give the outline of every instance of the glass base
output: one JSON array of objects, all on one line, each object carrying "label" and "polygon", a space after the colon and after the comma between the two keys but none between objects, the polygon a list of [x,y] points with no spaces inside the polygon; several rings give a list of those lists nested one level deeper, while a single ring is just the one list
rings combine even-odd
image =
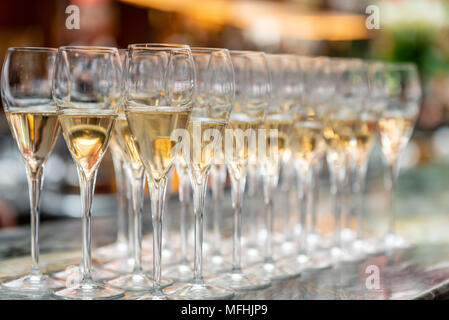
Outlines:
[{"label": "glass base", "polygon": [[[250,245],[247,245],[243,250],[244,253],[242,257],[242,262],[246,265],[250,265],[262,262],[263,261],[262,257],[263,257],[262,251],[254,244]],[[230,267],[232,268],[231,264]],[[228,271],[230,270],[229,268]]]},{"label": "glass base", "polygon": [[[81,267],[77,266],[69,266],[64,270],[57,272],[51,275],[55,278],[62,280],[67,280],[71,278],[79,277],[79,272],[80,274]],[[114,278],[117,277],[117,273],[100,268],[96,267],[92,267],[91,274],[91,275],[94,280],[109,280]]]},{"label": "glass base", "polygon": [[414,245],[399,235],[397,234],[392,233],[388,233],[384,238],[382,242],[382,246],[385,251],[397,249],[410,249],[414,247]]},{"label": "glass base", "polygon": [[211,281],[211,284],[216,285],[220,287],[230,288],[234,290],[258,290],[267,288],[271,285],[271,281],[267,279],[261,278],[253,274],[248,273],[240,271],[234,271],[219,276]]},{"label": "glass base", "polygon": [[111,286],[115,287],[129,291],[145,291],[152,290],[154,286],[153,280],[146,275],[147,274],[143,273],[138,273],[121,276],[117,278],[111,280],[107,282]]},{"label": "glass base", "polygon": [[312,261],[311,260],[307,255],[303,254],[298,255],[292,259],[284,260],[283,265],[294,270],[296,275],[300,275],[302,273],[306,270],[311,269],[312,265]]},{"label": "glass base", "polygon": [[297,248],[294,241],[289,239],[280,244],[279,249],[274,251],[278,251],[277,257],[274,258],[283,258],[288,257],[293,255],[297,252]]},{"label": "glass base", "polygon": [[138,300],[168,300],[168,298],[166,294],[160,288],[155,290],[153,288],[152,292],[145,294],[137,299]]},{"label": "glass base", "polygon": [[[175,251],[163,250],[162,252],[161,265],[164,266],[170,266],[176,264],[180,262],[180,254]],[[146,250],[142,252],[142,257],[143,265],[152,265],[153,263],[153,255],[152,251],[146,251]],[[144,269],[146,269],[145,266]]]},{"label": "glass base", "polygon": [[209,259],[205,261],[203,265],[204,275],[207,277],[230,271],[232,269],[232,265],[228,262],[225,259],[222,255],[221,255],[215,254],[217,255],[214,255]]},{"label": "glass base", "polygon": [[329,256],[328,252],[325,250],[313,250],[309,255],[309,257],[311,261],[310,270],[319,271],[320,271],[333,268],[332,267],[332,261]]},{"label": "glass base", "polygon": [[181,284],[177,285],[166,292],[169,298],[173,300],[222,300],[231,299],[235,295],[234,291],[222,287],[204,283],[198,284],[189,283],[187,284]]},{"label": "glass base", "polygon": [[116,299],[124,296],[124,291],[114,288],[113,287],[92,281],[81,283],[73,287],[68,288],[58,291],[54,293],[57,297],[64,299],[83,300],[95,300],[112,299]]},{"label": "glass base", "polygon": [[307,247],[312,251],[316,249],[317,248],[321,247],[323,243],[323,239],[321,235],[315,232],[309,232],[307,235]]},{"label": "glass base", "polygon": [[95,255],[108,261],[116,259],[126,258],[128,254],[128,246],[126,242],[118,241],[113,244],[108,246],[107,246],[99,248],[95,251]]},{"label": "glass base", "polygon": [[193,277],[193,270],[190,265],[189,263],[185,262],[180,264],[169,267],[163,269],[162,273],[164,276],[174,280],[176,282],[186,282],[190,281]]},{"label": "glass base", "polygon": [[358,263],[362,262],[365,258],[365,256],[364,255],[360,255],[352,254],[348,251],[345,249],[338,247],[333,246],[335,247],[330,248],[329,252],[331,256],[332,262],[333,264],[348,263]]},{"label": "glass base", "polygon": [[358,239],[354,241],[353,242],[350,247],[350,252],[355,254],[358,255],[372,256],[381,253],[381,250],[374,245],[369,242],[365,240],[359,239]]},{"label": "glass base", "polygon": [[112,261],[103,265],[103,268],[107,270],[111,270],[111,271],[124,274],[128,274],[132,272],[134,268],[134,259],[130,258],[126,259],[120,259]]},{"label": "glass base", "polygon": [[285,265],[281,265],[277,263],[273,262],[267,262],[267,261],[247,269],[247,272],[255,275],[261,278],[266,279],[275,280],[273,281],[280,280],[285,280],[293,278],[298,276],[298,272],[289,266]]},{"label": "glass base", "polygon": [[38,274],[30,274],[23,277],[2,283],[2,286],[7,289],[12,291],[16,291],[22,293],[28,293],[42,295],[46,294],[50,292],[54,289],[59,289],[64,287],[64,283],[50,277],[46,275]]},{"label": "glass base", "polygon": [[340,235],[341,233],[341,241],[344,243],[348,243],[356,239],[356,233],[352,230],[348,228],[344,228],[343,230],[342,228]]}]

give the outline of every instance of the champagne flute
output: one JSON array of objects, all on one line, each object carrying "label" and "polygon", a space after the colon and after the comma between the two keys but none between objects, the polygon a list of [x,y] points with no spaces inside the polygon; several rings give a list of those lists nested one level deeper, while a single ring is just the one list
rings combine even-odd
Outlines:
[{"label": "champagne flute", "polygon": [[[113,259],[113,262],[107,264],[106,268],[116,271],[132,270],[133,262],[131,251],[132,251],[132,235],[127,233],[128,203],[127,177],[126,176],[125,160],[122,150],[116,141],[115,136],[113,131],[110,143],[110,147],[109,149],[112,157],[116,182],[116,186],[118,199],[117,222],[117,238],[115,243],[105,248],[101,248],[97,250],[97,254],[103,256],[109,260]],[[118,49],[122,65],[122,73],[125,63],[127,49]]]},{"label": "champagne flute", "polygon": [[188,159],[189,169],[193,192],[194,210],[194,236],[195,240],[194,253],[194,270],[193,279],[188,283],[177,286],[170,293],[172,299],[225,299],[230,298],[234,295],[233,291],[222,287],[213,285],[204,281],[202,269],[203,249],[203,219],[204,203],[210,169],[214,161],[215,155],[222,151],[222,135],[229,117],[234,97],[234,74],[228,49],[198,48],[192,48],[192,52],[195,63],[197,81],[194,95],[192,112],[188,127],[189,131],[189,144],[183,148],[183,159]]},{"label": "champagne flute", "polygon": [[2,72],[1,87],[2,101],[10,128],[26,166],[29,190],[31,223],[31,269],[28,275],[2,284],[5,288],[38,295],[47,293],[51,290],[63,287],[62,283],[42,274],[39,267],[39,209],[40,195],[43,183],[43,172],[45,163],[53,148],[59,133],[59,126],[56,108],[52,97],[51,84],[57,50],[50,48],[24,47],[8,48]]},{"label": "champagne flute", "polygon": [[[269,279],[259,276],[247,269],[242,269],[241,262],[241,251],[243,194],[245,189],[248,162],[249,158],[258,156],[258,149],[256,141],[258,129],[264,129],[264,122],[265,112],[269,104],[271,89],[270,76],[266,57],[263,52],[241,51],[230,51],[235,74],[236,97],[228,127],[226,134],[225,153],[225,158],[231,182],[231,190],[232,204],[234,211],[234,222],[232,270],[216,278],[215,283],[238,290],[254,290],[266,288],[271,284]],[[259,146],[262,150],[266,151],[264,147]]]},{"label": "champagne flute", "polygon": [[295,121],[292,134],[292,146],[293,160],[297,178],[297,186],[300,208],[300,224],[301,228],[298,238],[298,251],[296,255],[293,259],[289,259],[284,262],[298,273],[311,268],[318,269],[322,269],[330,266],[327,260],[320,259],[313,253],[309,252],[308,241],[308,236],[307,217],[310,213],[309,200],[313,191],[314,166],[319,157],[322,153],[324,148],[323,130],[324,128],[322,119],[318,112],[318,108],[325,100],[329,96],[328,81],[326,70],[326,60],[322,58],[318,58],[298,57],[301,75],[299,82],[303,84],[301,88],[302,96],[300,102],[294,110],[295,114]]},{"label": "champagne flute", "polygon": [[[148,291],[152,289],[154,285],[153,281],[147,276],[142,267],[142,210],[144,197],[145,177],[145,171],[137,150],[135,142],[130,130],[123,106],[120,111],[113,130],[113,136],[117,144],[122,152],[125,163],[125,173],[130,183],[132,211],[130,222],[132,225],[132,233],[133,240],[132,244],[133,250],[133,270],[127,274],[111,280],[107,283],[113,286],[130,291]],[[123,82],[125,83],[127,72],[128,60],[126,57],[123,64],[125,70],[122,72]],[[161,286],[167,286],[171,284],[172,280],[162,279]]]},{"label": "champagne flute", "polygon": [[[349,155],[356,152],[357,144],[363,139],[361,135],[366,136],[365,131],[366,127],[358,118],[364,105],[368,92],[368,77],[366,64],[362,61],[358,59],[331,59],[331,66],[332,74],[335,87],[335,93],[332,101],[326,105],[326,110],[324,136],[327,148],[326,154],[331,180],[331,191],[333,198],[333,209],[335,220],[334,239],[330,251],[333,262],[338,263],[346,261],[355,261],[361,259],[361,256],[357,257],[342,247],[340,223],[341,225],[342,202],[344,183],[346,179],[346,165]],[[372,123],[370,127],[372,131]]]},{"label": "champagne flute", "polygon": [[388,193],[389,217],[390,218],[388,231],[383,240],[383,247],[387,250],[411,247],[410,243],[395,232],[395,216],[393,212],[393,194],[399,171],[399,163],[400,157],[406,146],[411,136],[416,119],[419,112],[421,93],[421,89],[418,72],[415,65],[407,63],[385,64],[386,80],[386,105],[379,119],[378,127],[381,145],[386,165],[388,169],[388,173],[386,181],[386,188]]},{"label": "champagne flute", "polygon": [[150,188],[153,229],[153,289],[151,293],[143,296],[139,299],[166,299],[166,295],[162,292],[161,273],[162,238],[162,224],[168,175],[172,167],[179,150],[179,144],[176,144],[178,131],[185,132],[190,114],[195,80],[195,73],[193,59],[189,46],[183,45],[155,44],[134,44],[129,46],[128,69],[125,88],[125,111],[129,127],[134,140],[139,157],[145,169]]},{"label": "champagne flute", "polygon": [[386,74],[384,64],[380,62],[369,62],[368,67],[369,93],[363,109],[359,114],[360,128],[361,126],[360,135],[357,141],[357,149],[350,156],[353,164],[351,168],[353,172],[351,174],[353,178],[351,182],[351,186],[353,199],[353,208],[357,221],[356,237],[350,245],[350,250],[358,255],[367,255],[377,253],[379,248],[367,240],[364,235],[365,211],[366,211],[364,203],[366,183],[367,166],[370,152],[374,143],[375,133],[377,130],[379,118],[385,107],[386,85]]},{"label": "champagne flute", "polygon": [[55,292],[57,296],[67,299],[96,299],[117,298],[123,296],[123,291],[113,288],[93,279],[91,272],[92,268],[91,249],[91,210],[95,184],[98,168],[107,149],[119,106],[122,98],[121,73],[121,65],[118,50],[114,48],[102,47],[74,46],[59,47],[53,80],[53,92],[65,141],[77,168],[80,184],[83,211],[82,224],[82,253],[81,278],[74,286]]},{"label": "champagne flute", "polygon": [[266,141],[267,148],[262,148],[259,144],[259,161],[261,168],[263,183],[263,188],[265,207],[265,249],[264,258],[262,262],[256,265],[250,270],[263,279],[277,280],[291,278],[298,274],[291,267],[282,265],[274,260],[273,253],[274,210],[273,205],[273,193],[278,184],[279,174],[282,159],[286,151],[288,151],[288,137],[291,132],[293,124],[293,109],[297,102],[300,94],[299,69],[298,61],[294,55],[267,55],[267,66],[269,81],[271,81],[271,93],[265,106],[265,117],[263,127],[266,133]]}]

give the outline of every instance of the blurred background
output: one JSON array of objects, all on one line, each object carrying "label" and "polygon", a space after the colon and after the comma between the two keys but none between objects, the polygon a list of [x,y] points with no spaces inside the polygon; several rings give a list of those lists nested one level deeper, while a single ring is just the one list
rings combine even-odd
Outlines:
[{"label": "blurred background", "polygon": [[[231,49],[261,50],[272,53],[293,53],[305,55],[320,55],[415,62],[418,66],[424,91],[421,113],[411,142],[402,161],[404,173],[401,177],[398,194],[413,195],[408,199],[419,199],[424,191],[430,194],[444,189],[444,182],[449,168],[446,164],[449,154],[449,2],[442,0],[278,0],[99,0],[1,0],[0,5],[0,60],[2,61],[7,48],[13,46],[42,46],[55,47],[72,44],[115,46],[122,49],[129,44],[142,42],[185,43],[194,46],[225,47]],[[0,112],[0,228],[29,223],[27,186],[24,166],[10,133],[3,111]],[[77,172],[61,137],[46,167],[42,208],[42,220],[81,216]],[[112,162],[109,154],[103,161],[97,181],[94,209],[96,215],[115,215],[115,202],[105,200],[114,198],[115,186]],[[80,8],[80,29],[66,29],[66,7],[74,4]],[[378,180],[383,170],[380,151],[376,146],[371,159],[369,175],[372,180]],[[366,24],[370,14],[366,9],[373,4],[379,9],[379,29],[368,29]],[[374,183],[370,186],[372,210],[376,210],[377,199],[382,197],[382,183]],[[448,196],[440,196],[433,204],[442,215],[449,211]],[[409,215],[416,214],[424,206],[423,202],[410,200],[413,207],[400,210]],[[408,172],[422,175],[418,180],[406,177]],[[172,182],[171,191],[175,193],[176,188]]]}]

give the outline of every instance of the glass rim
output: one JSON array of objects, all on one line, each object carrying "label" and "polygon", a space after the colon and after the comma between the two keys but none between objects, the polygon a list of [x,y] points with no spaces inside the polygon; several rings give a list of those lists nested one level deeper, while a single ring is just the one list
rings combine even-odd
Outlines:
[{"label": "glass rim", "polygon": [[118,53],[118,49],[116,47],[98,46],[86,46],[82,45],[76,46],[68,45],[70,46],[62,46],[58,48],[58,51],[62,51],[67,52],[67,51],[71,52],[76,51],[80,52],[93,53],[97,52],[98,53]]},{"label": "glass rim", "polygon": [[25,46],[23,47],[9,47],[8,50],[10,52],[40,52],[57,53],[58,51],[58,49],[57,48],[47,47],[39,47]]},{"label": "glass rim", "polygon": [[185,44],[176,44],[166,43],[168,44],[162,43],[137,43],[133,44],[129,44],[127,48],[127,50],[146,50],[144,49],[151,50],[190,50],[190,46]]},{"label": "glass rim", "polygon": [[266,56],[266,53],[262,51],[244,50],[229,50],[230,54],[243,55],[259,55]]},{"label": "glass rim", "polygon": [[226,48],[222,48],[208,47],[190,47],[191,51],[194,52],[196,51],[201,52],[219,52],[221,51],[228,52],[230,51]]},{"label": "glass rim", "polygon": [[268,59],[271,55],[271,57],[290,58],[293,58],[298,59],[299,57],[299,56],[294,54],[288,53],[265,53],[265,54]]}]

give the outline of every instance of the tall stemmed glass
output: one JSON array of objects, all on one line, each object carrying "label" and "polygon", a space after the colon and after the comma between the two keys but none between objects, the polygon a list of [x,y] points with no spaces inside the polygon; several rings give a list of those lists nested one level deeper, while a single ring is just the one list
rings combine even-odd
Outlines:
[{"label": "tall stemmed glass", "polygon": [[39,266],[39,204],[43,181],[43,171],[45,163],[53,148],[59,133],[58,118],[55,105],[52,97],[51,84],[57,50],[50,48],[17,47],[8,49],[2,71],[1,86],[2,101],[10,128],[26,166],[29,190],[31,223],[31,269],[29,274],[21,278],[1,284],[6,288],[34,294],[46,294],[50,289],[63,288],[63,284],[41,273]]},{"label": "tall stemmed glass", "polygon": [[358,117],[362,110],[368,93],[368,79],[367,66],[363,61],[356,59],[333,59],[331,62],[331,67],[335,88],[335,92],[332,102],[327,104],[326,109],[324,136],[327,147],[327,160],[330,173],[331,183],[331,191],[333,198],[333,211],[335,219],[335,226],[333,243],[330,251],[333,262],[337,263],[345,261],[352,261],[357,258],[342,247],[341,238],[341,226],[342,200],[345,180],[346,176],[346,165],[348,156],[352,153],[356,152],[357,144],[363,139],[367,140]]},{"label": "tall stemmed glass", "polygon": [[[298,80],[298,62],[294,55],[268,55],[266,64],[267,76],[257,75],[259,83],[263,81],[268,81],[268,87],[271,87],[271,93],[261,90],[255,91],[262,95],[258,99],[264,98],[263,105],[265,115],[264,122],[262,126],[265,130],[265,139],[266,147],[258,146],[258,151],[259,161],[263,182],[263,188],[265,207],[265,228],[266,232],[264,257],[262,262],[250,269],[260,278],[273,280],[289,278],[295,276],[294,270],[287,266],[283,266],[274,261],[273,252],[274,210],[273,205],[274,191],[278,184],[282,156],[288,145],[288,136],[292,128],[293,122],[293,107],[297,103],[300,92],[299,88],[300,84]],[[258,138],[259,142],[262,140],[260,136]]]},{"label": "tall stemmed glass", "polygon": [[421,95],[421,87],[418,72],[415,65],[411,64],[404,63],[400,64],[388,64],[385,66],[386,78],[386,106],[380,117],[378,125],[381,145],[383,152],[386,165],[388,169],[388,175],[386,181],[386,187],[388,194],[388,201],[390,213],[389,229],[384,239],[383,247],[387,250],[410,247],[410,243],[400,236],[395,233],[395,216],[393,212],[393,193],[399,172],[399,163],[400,157],[406,146],[411,136],[416,119],[419,111]]},{"label": "tall stemmed glass", "polygon": [[184,157],[189,159],[189,170],[193,191],[194,216],[195,220],[194,227],[195,240],[194,253],[194,270],[193,279],[188,283],[175,288],[170,294],[173,299],[223,299],[230,298],[235,294],[231,290],[207,283],[203,279],[202,265],[203,219],[204,203],[210,169],[216,154],[222,151],[222,136],[229,117],[234,97],[234,77],[232,63],[227,49],[192,48],[192,53],[194,58],[197,76],[193,108],[188,128],[189,128],[190,145],[184,148]]},{"label": "tall stemmed glass", "polygon": [[360,113],[358,114],[359,128],[358,132],[357,145],[354,151],[350,154],[350,158],[353,164],[351,168],[353,172],[351,174],[353,178],[351,182],[353,210],[357,220],[356,238],[350,244],[350,250],[357,255],[375,254],[379,248],[374,244],[365,239],[364,233],[365,215],[366,209],[364,203],[366,183],[366,177],[369,155],[374,143],[379,118],[385,107],[386,89],[386,74],[384,64],[379,62],[371,62],[367,64],[368,70],[369,90],[367,98]]},{"label": "tall stemmed glass", "polygon": [[144,166],[149,184],[151,199],[151,207],[153,226],[153,289],[150,295],[146,295],[141,299],[165,299],[165,295],[162,291],[161,274],[162,234],[162,226],[168,174],[178,153],[177,140],[177,131],[186,129],[191,111],[195,78],[194,62],[189,46],[183,45],[153,44],[134,44],[129,46],[129,55],[125,89],[125,111],[131,133],[134,140],[139,157]]},{"label": "tall stemmed glass", "polygon": [[[127,231],[128,205],[128,193],[129,193],[126,173],[124,156],[121,148],[117,143],[113,132],[111,139],[109,149],[112,157],[116,182],[117,196],[118,200],[117,217],[117,238],[115,243],[108,247],[98,249],[96,253],[104,257],[109,260],[114,260],[107,267],[113,270],[122,271],[132,269],[132,265],[133,261],[131,253],[132,249],[132,236]],[[119,53],[122,65],[122,73],[124,68],[127,49],[119,49]]]},{"label": "tall stemmed glass", "polygon": [[[134,291],[147,291],[152,289],[154,285],[153,281],[147,276],[142,267],[142,210],[144,198],[145,176],[145,171],[137,150],[135,142],[130,130],[123,106],[119,111],[119,115],[116,121],[113,131],[113,136],[116,142],[123,154],[123,158],[125,162],[125,173],[130,183],[132,212],[130,222],[132,225],[132,232],[133,242],[132,246],[133,250],[133,269],[129,274],[116,278],[108,282],[110,285],[124,289]],[[128,59],[124,60],[123,82],[126,83]],[[166,286],[172,284],[171,280],[161,279],[161,285]]]},{"label": "tall stemmed glass", "polygon": [[57,291],[55,295],[68,299],[96,299],[115,298],[123,295],[123,291],[115,289],[93,280],[91,273],[92,266],[91,251],[91,210],[97,171],[101,161],[107,149],[122,96],[121,73],[121,64],[119,54],[116,48],[98,47],[69,46],[59,48],[53,80],[53,95],[58,108],[58,112],[64,138],[77,168],[80,184],[83,211],[82,224],[82,255],[81,280],[73,287]]},{"label": "tall stemmed glass", "polygon": [[324,126],[322,116],[319,112],[319,110],[329,97],[329,88],[328,69],[326,69],[326,58],[318,58],[298,57],[301,68],[301,75],[299,80],[302,84],[302,98],[300,103],[295,109],[295,120],[292,137],[292,148],[297,178],[298,188],[297,186],[300,206],[300,221],[301,229],[298,239],[298,251],[295,258],[287,260],[286,264],[293,268],[299,273],[309,268],[320,269],[325,268],[330,266],[328,259],[321,260],[313,253],[309,252],[308,241],[308,235],[307,216],[311,213],[309,205],[313,191],[313,179],[318,177],[314,173],[316,164],[324,149],[324,141],[323,136]]},{"label": "tall stemmed glass", "polygon": [[[235,140],[235,147],[233,140],[227,141],[225,148],[225,157],[231,182],[231,193],[234,212],[233,261],[233,267],[231,271],[217,278],[217,283],[239,290],[255,290],[265,288],[270,285],[270,279],[257,275],[253,271],[241,268],[241,229],[243,201],[243,195],[245,188],[247,174],[248,160],[261,154],[266,155],[266,150],[265,146],[266,140],[264,120],[266,111],[270,103],[271,86],[270,73],[266,55],[262,52],[238,51],[230,51],[234,68],[236,83],[236,97],[234,106],[228,126],[233,131],[227,131],[227,139],[230,132]],[[258,145],[261,139],[259,130],[262,134],[263,145]],[[259,161],[265,161],[265,157]],[[247,136],[247,143],[244,142]]]}]

